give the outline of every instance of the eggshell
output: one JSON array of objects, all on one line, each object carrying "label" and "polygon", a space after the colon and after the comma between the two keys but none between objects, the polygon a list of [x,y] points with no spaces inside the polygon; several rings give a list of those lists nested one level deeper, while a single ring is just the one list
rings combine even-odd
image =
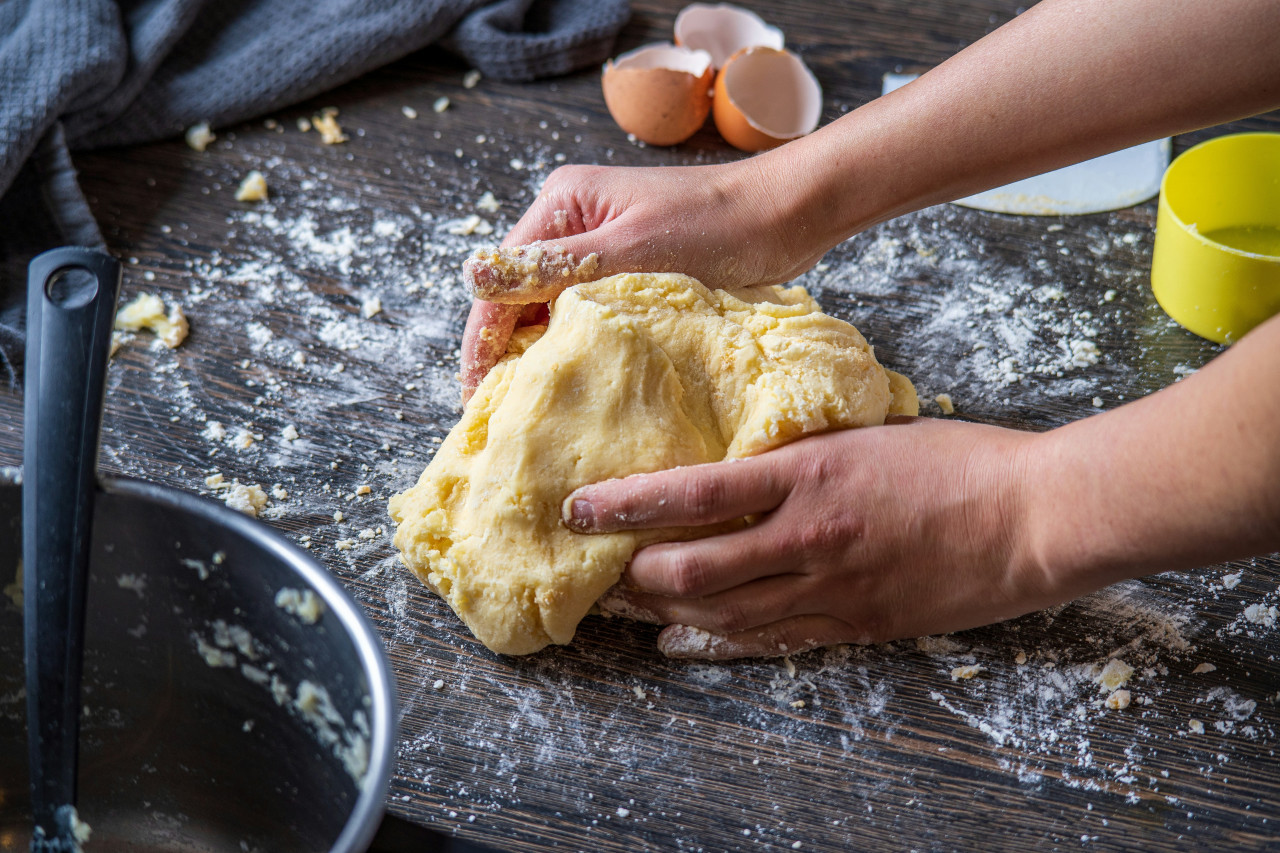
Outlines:
[{"label": "eggshell", "polygon": [[729,4],[712,4],[696,3],[684,8],[677,16],[674,26],[675,44],[710,52],[714,68],[722,68],[730,57],[743,48],[758,46],[772,47],[781,50],[784,46],[784,36],[781,30],[767,24],[754,12]]},{"label": "eggshell", "polygon": [[767,47],[751,47],[738,51],[726,63],[715,80],[714,115],[716,127],[725,140],[741,150],[752,152],[766,150],[812,132],[820,119],[822,102],[821,87],[812,73],[794,53]]},{"label": "eggshell", "polygon": [[714,71],[709,53],[664,43],[643,46],[621,55],[603,66],[602,85],[605,101],[611,115],[622,129],[648,144],[673,145],[688,139],[703,125],[711,108]]}]

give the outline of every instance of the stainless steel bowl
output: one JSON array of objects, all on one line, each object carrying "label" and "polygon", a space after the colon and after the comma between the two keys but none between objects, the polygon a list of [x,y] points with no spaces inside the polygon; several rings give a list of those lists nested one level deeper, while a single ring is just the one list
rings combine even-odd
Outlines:
[{"label": "stainless steel bowl", "polygon": [[[97,498],[87,611],[78,806],[81,817],[93,828],[87,851],[184,851],[285,853],[289,851],[363,852],[376,832],[393,766],[394,694],[384,653],[365,616],[321,565],[263,525],[209,500],[140,481],[119,479],[104,481]],[[25,851],[30,837],[21,609],[7,596],[0,599],[0,851]],[[21,486],[0,483],[0,588],[14,582],[21,552]],[[290,598],[305,598],[308,591],[321,602],[314,623],[287,608]]]}]

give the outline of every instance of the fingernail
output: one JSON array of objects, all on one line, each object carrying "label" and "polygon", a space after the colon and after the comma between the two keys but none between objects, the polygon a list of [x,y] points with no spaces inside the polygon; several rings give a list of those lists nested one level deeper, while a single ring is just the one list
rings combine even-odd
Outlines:
[{"label": "fingernail", "polygon": [[581,532],[586,532],[594,528],[595,518],[595,511],[593,506],[587,499],[570,497],[566,499],[562,512],[563,519],[566,525],[572,529]]}]

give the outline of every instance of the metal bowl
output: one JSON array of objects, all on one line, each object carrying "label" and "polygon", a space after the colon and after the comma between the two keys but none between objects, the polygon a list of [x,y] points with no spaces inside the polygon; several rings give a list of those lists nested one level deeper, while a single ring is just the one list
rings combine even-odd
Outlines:
[{"label": "metal bowl", "polygon": [[[87,608],[78,809],[92,829],[89,851],[199,851],[240,853],[298,851],[365,851],[377,828],[393,765],[394,694],[384,653],[366,618],[333,578],[310,557],[256,521],[205,499],[139,481],[116,479],[103,482],[97,498]],[[21,613],[11,590],[0,602],[0,851],[26,851],[30,836]],[[0,588],[20,574],[21,486],[0,483]]]}]

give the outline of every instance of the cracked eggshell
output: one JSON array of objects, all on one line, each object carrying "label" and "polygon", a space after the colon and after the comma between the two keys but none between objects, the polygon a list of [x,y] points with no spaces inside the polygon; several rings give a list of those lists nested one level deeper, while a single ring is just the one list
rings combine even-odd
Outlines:
[{"label": "cracked eggshell", "polygon": [[796,55],[788,51],[765,47],[749,47],[735,53],[720,71],[715,81],[714,110],[715,125],[724,139],[737,148],[750,152],[766,150],[812,132],[818,126],[822,105],[821,88],[815,76]]},{"label": "cracked eggshell", "polygon": [[784,36],[781,30],[767,24],[754,12],[729,4],[713,4],[696,3],[684,8],[677,16],[674,26],[675,43],[692,49],[706,50],[711,56],[713,66],[719,70],[738,51],[746,47],[763,46],[781,50],[784,46]]},{"label": "cracked eggshell", "polygon": [[621,55],[605,64],[602,76],[603,95],[610,114],[624,131],[649,144],[658,145],[674,145],[689,138],[703,125],[711,108],[714,71],[709,52],[663,43],[641,47]]}]

